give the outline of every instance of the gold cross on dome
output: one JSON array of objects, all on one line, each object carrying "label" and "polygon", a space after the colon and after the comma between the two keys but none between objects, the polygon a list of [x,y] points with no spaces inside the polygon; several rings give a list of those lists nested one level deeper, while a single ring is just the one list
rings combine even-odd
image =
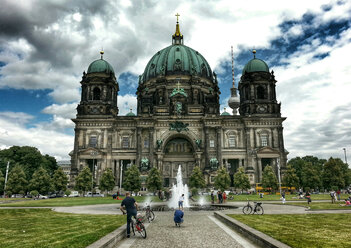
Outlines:
[{"label": "gold cross on dome", "polygon": [[177,17],[177,23],[178,21],[178,17],[181,16],[177,13],[175,16]]}]

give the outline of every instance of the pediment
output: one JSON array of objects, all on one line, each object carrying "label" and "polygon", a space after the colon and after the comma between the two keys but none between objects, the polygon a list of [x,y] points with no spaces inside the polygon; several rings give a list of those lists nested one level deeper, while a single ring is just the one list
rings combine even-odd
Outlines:
[{"label": "pediment", "polygon": [[90,147],[79,151],[79,155],[82,156],[91,157],[91,158],[95,157],[96,158],[100,157],[105,154],[105,153],[93,147]]},{"label": "pediment", "polygon": [[278,156],[280,155],[279,151],[270,147],[262,147],[264,148],[260,148],[257,152],[257,156],[263,158],[267,157],[272,158],[280,157]]}]

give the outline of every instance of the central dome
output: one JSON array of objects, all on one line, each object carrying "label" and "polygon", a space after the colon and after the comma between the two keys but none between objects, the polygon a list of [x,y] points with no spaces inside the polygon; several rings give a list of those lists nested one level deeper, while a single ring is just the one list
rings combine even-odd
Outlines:
[{"label": "central dome", "polygon": [[148,63],[142,76],[141,81],[145,82],[151,79],[159,76],[176,75],[195,75],[209,78],[210,80],[212,77],[212,72],[210,67],[208,63],[204,57],[198,52],[189,47],[182,44],[174,44],[163,49],[155,54]]}]

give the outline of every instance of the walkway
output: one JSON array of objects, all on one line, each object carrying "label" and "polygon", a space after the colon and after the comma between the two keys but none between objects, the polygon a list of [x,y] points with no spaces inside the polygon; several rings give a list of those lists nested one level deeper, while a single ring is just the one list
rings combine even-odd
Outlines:
[{"label": "walkway", "polygon": [[156,218],[147,228],[147,238],[143,239],[137,234],[129,239],[123,240],[117,247],[121,248],[134,247],[152,248],[177,247],[181,248],[190,247],[196,248],[207,247],[231,247],[236,248],[243,247],[248,248],[256,246],[229,228],[224,225],[213,216],[213,212],[201,211],[185,211],[184,222],[180,228],[175,226],[173,220],[173,211],[156,213]]}]

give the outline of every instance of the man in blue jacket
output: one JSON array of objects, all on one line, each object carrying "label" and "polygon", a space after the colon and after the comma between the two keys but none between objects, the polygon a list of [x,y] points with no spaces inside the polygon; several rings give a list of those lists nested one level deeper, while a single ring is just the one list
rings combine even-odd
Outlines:
[{"label": "man in blue jacket", "polygon": [[180,225],[183,221],[184,212],[181,210],[179,209],[175,211],[174,216],[174,221],[176,226],[180,227]]}]

